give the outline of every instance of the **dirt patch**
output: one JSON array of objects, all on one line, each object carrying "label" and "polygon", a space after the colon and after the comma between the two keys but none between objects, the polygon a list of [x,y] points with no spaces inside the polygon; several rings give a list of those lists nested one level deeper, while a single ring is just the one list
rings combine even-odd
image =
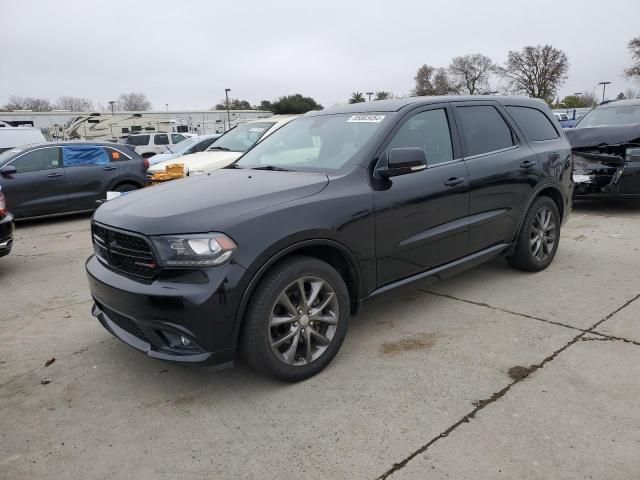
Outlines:
[{"label": "dirt patch", "polygon": [[513,380],[521,380],[525,378],[539,367],[535,365],[531,365],[530,367],[516,366],[509,368],[508,373],[509,377]]},{"label": "dirt patch", "polygon": [[432,347],[436,342],[436,334],[419,334],[414,336],[405,338],[392,342],[387,342],[382,345],[382,354],[388,356],[394,356],[402,353],[408,351],[424,349]]}]

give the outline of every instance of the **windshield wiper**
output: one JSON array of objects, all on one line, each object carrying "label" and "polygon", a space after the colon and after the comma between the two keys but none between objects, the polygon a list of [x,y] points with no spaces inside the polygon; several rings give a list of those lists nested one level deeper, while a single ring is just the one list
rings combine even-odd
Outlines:
[{"label": "windshield wiper", "polygon": [[212,151],[216,151],[214,150],[223,151],[229,151],[231,150],[225,147],[215,146],[213,147],[211,147],[207,150]]},{"label": "windshield wiper", "polygon": [[252,170],[260,170],[279,171],[286,171],[291,172],[295,170],[280,167],[272,165],[263,165],[265,166],[253,167]]}]

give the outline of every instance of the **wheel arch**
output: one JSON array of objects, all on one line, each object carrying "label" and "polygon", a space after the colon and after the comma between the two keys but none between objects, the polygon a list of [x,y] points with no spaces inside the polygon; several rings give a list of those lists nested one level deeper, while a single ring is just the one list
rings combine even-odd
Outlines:
[{"label": "wheel arch", "polygon": [[360,299],[362,295],[362,277],[356,258],[348,248],[339,242],[328,239],[311,239],[295,243],[282,249],[262,263],[255,271],[243,293],[235,318],[233,336],[236,343],[242,327],[243,319],[247,307],[257,287],[264,276],[278,263],[285,259],[294,255],[303,255],[324,261],[336,269],[344,280],[349,293],[352,315],[357,314]]}]

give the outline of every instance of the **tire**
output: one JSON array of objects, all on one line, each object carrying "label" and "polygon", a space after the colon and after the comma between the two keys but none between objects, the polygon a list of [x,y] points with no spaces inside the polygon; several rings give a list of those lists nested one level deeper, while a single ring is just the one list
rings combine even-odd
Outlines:
[{"label": "tire", "polygon": [[125,183],[119,185],[115,187],[113,191],[120,192],[127,192],[135,190],[137,190],[139,187],[135,185],[129,183]]},{"label": "tire", "polygon": [[[241,341],[241,351],[247,363],[257,371],[287,382],[295,382],[310,378],[325,368],[334,358],[341,346],[347,331],[350,313],[350,304],[348,291],[344,281],[338,272],[328,264],[315,258],[303,256],[292,256],[275,265],[260,282],[251,300],[244,319]],[[300,293],[300,281],[305,291],[304,301]],[[307,314],[300,314],[300,308],[305,308]]]},{"label": "tire", "polygon": [[550,197],[542,196],[536,199],[530,207],[526,215],[516,242],[514,254],[506,258],[508,262],[514,268],[525,271],[536,272],[545,269],[554,259],[558,246],[560,238],[561,221],[556,203]]}]

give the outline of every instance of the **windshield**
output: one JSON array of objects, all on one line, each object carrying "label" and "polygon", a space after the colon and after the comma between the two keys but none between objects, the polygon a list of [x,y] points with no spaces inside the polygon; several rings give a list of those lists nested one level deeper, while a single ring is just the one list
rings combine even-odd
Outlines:
[{"label": "windshield", "polygon": [[299,118],[271,135],[246,154],[235,164],[240,167],[255,168],[269,166],[297,170],[322,171],[335,171],[341,169],[354,157],[379,129],[385,118],[385,114],[340,114]]},{"label": "windshield", "polygon": [[12,148],[10,149],[5,151],[1,153],[0,154],[0,167],[1,167],[12,159],[20,153],[21,153],[25,150],[18,148]]},{"label": "windshield", "polygon": [[584,116],[575,128],[584,128],[602,126],[616,126],[640,124],[640,105],[628,105],[626,106],[620,106],[616,107],[612,106],[597,108],[592,110]]},{"label": "windshield", "polygon": [[250,122],[238,126],[227,132],[212,144],[209,150],[225,150],[239,152],[244,152],[254,145],[266,132],[276,122]]},{"label": "windshield", "polygon": [[203,140],[201,137],[191,137],[181,141],[178,143],[171,146],[170,150],[174,153],[182,153],[186,151]]}]

